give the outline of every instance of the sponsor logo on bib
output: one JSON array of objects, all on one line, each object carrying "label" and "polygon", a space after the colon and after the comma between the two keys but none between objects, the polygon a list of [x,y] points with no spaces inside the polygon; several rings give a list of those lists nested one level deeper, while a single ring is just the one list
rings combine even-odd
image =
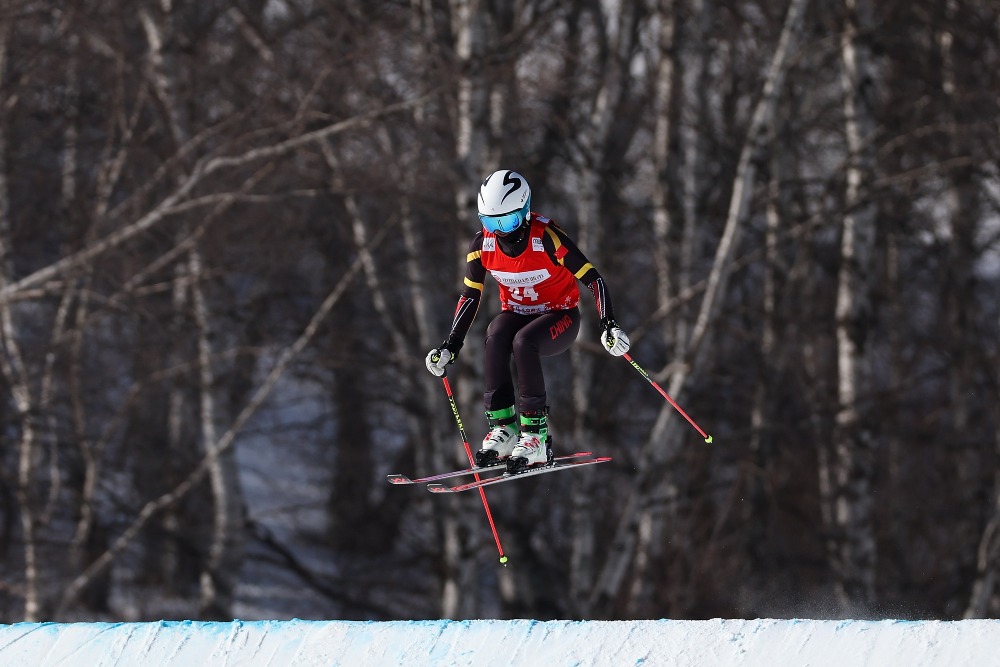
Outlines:
[{"label": "sponsor logo on bib", "polygon": [[546,305],[528,306],[512,302],[509,305],[509,309],[519,314],[527,315],[543,313],[547,312],[550,308]]},{"label": "sponsor logo on bib", "polygon": [[490,271],[492,275],[497,282],[509,288],[530,286],[538,284],[550,277],[550,272],[546,268],[533,271],[525,272],[509,272],[494,270]]}]

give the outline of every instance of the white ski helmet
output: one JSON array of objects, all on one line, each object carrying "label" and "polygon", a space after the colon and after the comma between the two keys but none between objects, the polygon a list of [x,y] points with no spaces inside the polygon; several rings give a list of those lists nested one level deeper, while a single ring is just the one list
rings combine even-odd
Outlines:
[{"label": "white ski helmet", "polygon": [[487,231],[503,235],[517,230],[530,217],[531,191],[526,179],[516,172],[509,170],[498,170],[483,180],[478,199],[478,208],[480,220]]}]

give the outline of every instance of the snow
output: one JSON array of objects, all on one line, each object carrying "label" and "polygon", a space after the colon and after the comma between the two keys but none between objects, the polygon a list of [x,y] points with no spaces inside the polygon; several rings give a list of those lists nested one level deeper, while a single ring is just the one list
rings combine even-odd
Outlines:
[{"label": "snow", "polygon": [[755,667],[841,667],[858,665],[903,666],[1000,665],[1000,620],[937,621],[779,620],[714,620],[696,621],[536,621],[528,620],[418,621],[412,622],[314,621],[106,623],[21,623],[0,626],[0,665],[144,665],[324,666],[411,665],[501,667],[536,664],[551,667],[598,665],[624,666]]}]

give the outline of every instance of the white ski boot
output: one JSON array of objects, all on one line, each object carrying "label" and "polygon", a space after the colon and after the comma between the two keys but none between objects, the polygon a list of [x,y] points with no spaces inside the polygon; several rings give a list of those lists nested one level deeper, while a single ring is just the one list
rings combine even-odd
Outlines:
[{"label": "white ski boot", "polygon": [[515,426],[516,417],[514,407],[486,412],[490,429],[483,441],[482,449],[475,454],[475,462],[477,466],[482,467],[498,464],[509,457],[516,444],[518,432]]},{"label": "white ski boot", "polygon": [[527,411],[522,413],[520,417],[521,432],[517,443],[514,447],[507,462],[507,474],[515,474],[523,471],[530,467],[548,464],[552,461],[553,456],[547,426],[547,409],[539,411]]}]

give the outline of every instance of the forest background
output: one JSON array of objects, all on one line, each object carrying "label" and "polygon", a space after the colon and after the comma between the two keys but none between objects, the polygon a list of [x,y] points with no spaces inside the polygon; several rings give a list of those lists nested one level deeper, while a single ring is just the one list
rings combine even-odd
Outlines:
[{"label": "forest background", "polygon": [[[141,0],[3,1],[0,13],[0,621],[192,618],[685,618],[769,616],[951,618],[1000,616],[1000,186],[1000,4],[985,0],[625,0]],[[509,564],[502,568],[477,494],[445,498],[385,483],[386,473],[427,474],[464,465],[465,452],[441,382],[425,371],[422,358],[447,335],[477,217],[474,200],[481,179],[499,167],[519,170],[532,184],[534,209],[560,222],[607,279],[634,357],[714,439],[710,446],[631,367],[600,349],[594,308],[585,293],[583,334],[572,352],[545,362],[557,451],[592,450],[615,458],[607,465],[503,485],[488,494]],[[484,434],[480,339],[497,306],[490,281],[487,301],[450,376],[473,447]]]}]

